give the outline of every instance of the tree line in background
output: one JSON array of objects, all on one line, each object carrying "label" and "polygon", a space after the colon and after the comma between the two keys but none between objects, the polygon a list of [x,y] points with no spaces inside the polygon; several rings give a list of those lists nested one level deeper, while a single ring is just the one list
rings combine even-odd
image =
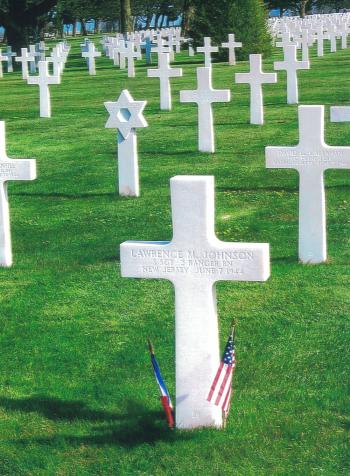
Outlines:
[{"label": "tree line in background", "polygon": [[111,30],[124,32],[140,28],[147,28],[151,26],[164,27],[181,16],[184,33],[192,37],[196,46],[204,36],[211,36],[216,43],[220,43],[230,32],[235,32],[236,37],[245,44],[240,54],[246,56],[247,51],[267,53],[270,47],[269,36],[266,27],[267,10],[278,8],[282,14],[287,11],[304,16],[315,7],[324,11],[338,11],[343,8],[350,7],[350,0],[219,0],[175,0],[171,1],[161,0],[0,0],[0,24],[4,27],[7,41],[16,50],[32,41],[42,40],[44,33],[50,32],[58,36],[62,35],[64,25],[70,24],[75,34],[77,22],[81,24],[81,34],[86,35],[86,22],[94,20],[95,32],[100,33],[99,28],[102,22],[109,22]]},{"label": "tree line in background", "polygon": [[302,17],[315,11],[323,13],[334,12],[339,12],[344,9],[350,9],[350,0],[265,0],[265,4],[268,9],[280,9],[280,15],[283,16],[288,10],[293,14],[298,15]]}]

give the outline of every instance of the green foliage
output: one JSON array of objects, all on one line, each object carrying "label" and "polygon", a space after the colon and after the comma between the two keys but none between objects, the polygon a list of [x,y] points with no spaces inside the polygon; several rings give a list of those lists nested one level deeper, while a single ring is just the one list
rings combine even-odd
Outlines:
[{"label": "green foliage", "polygon": [[267,28],[267,13],[263,4],[262,0],[235,0],[232,2],[231,13],[232,22],[231,27],[232,31],[236,34],[237,39],[242,42],[243,47],[237,50],[237,57],[240,59],[244,59],[248,58],[249,54],[256,53],[261,53],[266,57],[271,54],[271,38]]},{"label": "green foliage", "polygon": [[[286,77],[281,71],[278,84],[264,85],[265,126],[249,125],[249,86],[232,82],[234,72],[247,72],[249,65],[242,61],[233,68],[221,63],[212,65],[214,88],[232,88],[232,102],[213,104],[217,152],[210,155],[197,152],[197,106],[178,102],[179,89],[194,89],[196,82],[195,70],[203,58],[189,58],[186,51],[177,56],[175,65],[184,67],[184,77],[172,79],[173,111],[159,111],[159,80],[147,78],[145,62],[137,63],[136,77],[131,79],[104,57],[97,58],[97,77],[90,77],[79,49],[80,38],[72,41],[73,47],[60,85],[50,87],[53,118],[39,119],[38,88],[24,83],[19,72],[4,75],[0,87],[1,120],[6,120],[8,156],[37,158],[38,179],[32,182],[9,182],[14,267],[0,271],[0,476],[162,476],[349,475],[349,448],[350,230],[350,170],[330,170],[325,174],[329,263],[311,266],[297,264],[298,198],[298,174],[292,170],[266,170],[263,151],[266,145],[292,145],[298,142],[297,107],[286,104]],[[272,276],[267,283],[224,282],[217,286],[220,334],[223,347],[232,317],[237,317],[237,361],[232,409],[226,430],[167,431],[145,339],[151,336],[167,385],[174,396],[174,292],[172,284],[161,280],[128,279],[120,277],[119,244],[126,240],[167,240],[172,238],[169,179],[177,174],[214,175],[216,188],[216,234],[223,241],[271,242]],[[141,196],[135,200],[116,196],[116,131],[104,128],[108,115],[102,103],[114,99],[127,87],[136,100],[148,100],[145,115],[150,127],[138,131]],[[349,105],[349,49],[317,58],[314,46],[311,50],[312,69],[298,73],[301,104]],[[326,140],[331,145],[349,145],[350,123],[337,124],[326,121]],[[273,71],[273,62],[283,58],[280,49],[264,63],[264,71]]]},{"label": "green foliage", "polygon": [[237,50],[237,57],[240,59],[246,59],[250,53],[261,53],[267,56],[271,51],[271,39],[267,29],[266,21],[267,17],[265,8],[261,0],[224,0],[219,3],[208,1],[204,1],[195,0],[193,4],[194,8],[191,17],[191,21],[189,31],[189,36],[193,38],[196,46],[203,44],[203,36],[209,36],[213,39],[213,44],[220,44],[227,39],[228,33],[235,33],[237,41],[242,41],[243,45],[242,49]]}]

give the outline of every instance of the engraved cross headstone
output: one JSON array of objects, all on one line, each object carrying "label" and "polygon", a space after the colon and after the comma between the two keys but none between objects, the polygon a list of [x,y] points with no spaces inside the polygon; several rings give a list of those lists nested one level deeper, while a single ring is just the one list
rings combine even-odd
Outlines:
[{"label": "engraved cross headstone", "polygon": [[209,152],[211,153],[215,151],[214,131],[212,107],[212,103],[217,102],[230,102],[230,90],[217,90],[212,88],[212,71],[211,67],[201,67],[197,69],[197,90],[184,90],[180,91],[180,102],[193,102],[198,104],[198,147],[200,152]]},{"label": "engraved cross headstone", "polygon": [[29,76],[27,80],[29,85],[39,85],[40,103],[40,117],[51,117],[51,105],[49,85],[54,84],[60,84],[60,76],[49,75],[48,68],[48,63],[45,61],[39,61],[39,76]]},{"label": "engraved cross headstone", "polygon": [[329,34],[325,33],[323,24],[320,24],[317,28],[315,32],[315,36],[317,43],[317,56],[319,57],[323,57],[324,55],[324,40],[326,39],[330,39],[330,38]]},{"label": "engraved cross headstone", "polygon": [[7,184],[8,181],[13,181],[34,180],[36,177],[36,164],[35,160],[29,159],[12,159],[7,156],[6,149],[5,122],[0,121],[0,266],[8,267],[12,265],[12,252],[10,226],[10,216],[8,199]]},{"label": "engraved cross headstone", "polygon": [[2,50],[0,47],[0,78],[4,77],[3,76],[3,67],[2,62],[7,62],[7,57],[2,55]]},{"label": "engraved cross headstone", "polygon": [[83,51],[82,53],[82,57],[86,58],[88,62],[89,75],[96,75],[95,58],[101,56],[101,52],[100,52],[95,49],[95,44],[91,41],[88,45],[87,51]]},{"label": "engraved cross headstone", "polygon": [[60,51],[58,47],[54,47],[51,53],[50,57],[46,58],[48,62],[52,62],[53,66],[53,75],[58,77],[62,74],[64,63],[64,58]]},{"label": "engraved cross headstone", "polygon": [[297,146],[289,147],[266,147],[266,168],[293,168],[299,172],[299,258],[304,263],[317,263],[324,262],[327,258],[326,223],[324,177],[324,171],[328,169],[350,169],[350,147],[330,146],[324,142],[324,106],[299,106],[299,142]]},{"label": "engraved cross headstone", "polygon": [[41,55],[40,52],[38,52],[35,45],[29,45],[29,53],[32,59],[32,61],[30,61],[30,73],[32,74],[36,73],[37,66],[39,59]]},{"label": "engraved cross headstone", "polygon": [[6,51],[2,54],[7,58],[7,72],[13,72],[13,57],[17,56],[16,55],[16,53],[12,51],[12,47],[10,46],[8,46]]},{"label": "engraved cross headstone", "polygon": [[28,52],[27,48],[21,48],[21,56],[16,57],[15,60],[17,62],[21,62],[22,70],[22,79],[27,80],[28,76],[28,64],[33,58]]},{"label": "engraved cross headstone", "polygon": [[134,42],[130,41],[129,41],[127,45],[126,52],[126,56],[128,63],[128,77],[135,77],[135,68],[134,59],[141,59],[142,55],[137,51],[135,50],[135,46]]},{"label": "engraved cross headstone", "polygon": [[211,67],[211,54],[214,53],[218,52],[218,47],[214,46],[211,45],[211,38],[209,37],[204,37],[204,46],[200,47],[197,47],[197,52],[200,53],[204,53],[205,57],[205,67]]},{"label": "engraved cross headstone", "polygon": [[264,124],[263,105],[263,97],[262,84],[269,84],[277,82],[277,73],[266,73],[262,72],[262,58],[260,54],[251,54],[249,58],[250,64],[250,73],[236,73],[235,78],[236,83],[246,83],[250,84],[250,124]]},{"label": "engraved cross headstone", "polygon": [[284,47],[284,61],[274,62],[274,69],[278,71],[281,70],[285,70],[287,74],[287,104],[298,104],[298,84],[297,71],[301,69],[310,69],[310,65],[308,61],[298,61],[296,55],[296,45],[289,45]]},{"label": "engraved cross headstone", "polygon": [[228,48],[229,52],[229,64],[231,65],[235,65],[236,63],[236,58],[235,49],[243,46],[241,42],[236,42],[235,39],[235,34],[232,33],[228,35],[228,42],[226,42],[222,43],[222,48]]},{"label": "engraved cross headstone", "polygon": [[220,362],[219,351],[215,282],[220,281],[266,281],[270,275],[269,262],[269,245],[256,243],[234,243],[221,241],[215,236],[214,176],[178,176],[170,179],[173,229],[173,239],[169,242],[145,242],[131,241],[120,244],[121,273],[123,277],[155,279],[166,279],[173,283],[175,290],[176,396],[176,428],[187,429],[202,427],[222,427],[221,409],[211,404],[206,400],[209,389]]},{"label": "engraved cross headstone", "polygon": [[171,110],[172,106],[170,79],[172,77],[178,77],[182,76],[182,68],[171,68],[169,54],[167,53],[163,53],[159,55],[159,64],[157,69],[148,69],[147,72],[148,77],[158,77],[160,80],[160,110]]},{"label": "engraved cross headstone", "polygon": [[104,102],[105,106],[110,115],[105,127],[118,129],[118,171],[119,195],[124,196],[133,196],[138,197],[140,194],[137,149],[137,143],[136,128],[140,128],[147,127],[148,125],[142,114],[147,101],[134,101],[128,90],[123,90],[117,101],[118,102]]}]

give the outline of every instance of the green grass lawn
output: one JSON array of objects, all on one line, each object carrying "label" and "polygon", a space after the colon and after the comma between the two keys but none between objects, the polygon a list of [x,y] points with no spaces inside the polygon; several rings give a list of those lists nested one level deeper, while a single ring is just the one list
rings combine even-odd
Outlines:
[{"label": "green grass lawn", "polygon": [[[137,63],[136,79],[129,79],[105,57],[97,59],[97,77],[90,77],[75,40],[60,86],[51,86],[53,118],[39,119],[39,88],[25,84],[19,71],[0,80],[0,118],[6,121],[8,155],[14,158],[27,157],[37,159],[37,181],[9,183],[14,263],[11,269],[0,269],[0,475],[245,475],[328,475],[349,474],[349,387],[350,183],[350,170],[334,170],[326,172],[328,264],[309,266],[297,263],[298,211],[298,178],[295,170],[265,170],[264,146],[296,144],[298,139],[297,107],[286,105],[285,73],[279,73],[279,84],[265,86],[265,126],[249,125],[249,87],[233,83],[234,73],[249,69],[245,61],[232,68],[225,63],[214,65],[214,87],[232,89],[232,102],[214,105],[217,152],[211,156],[197,152],[197,111],[194,104],[179,104],[179,90],[196,87],[195,71],[203,57],[188,58],[186,51],[177,56],[177,65],[184,67],[184,77],[173,79],[173,112],[159,112],[159,80],[147,78],[145,61]],[[217,286],[221,346],[225,343],[231,318],[238,318],[236,349],[238,364],[234,382],[234,399],[226,430],[168,431],[163,417],[145,339],[150,335],[170,391],[174,395],[174,290],[166,281],[126,279],[120,277],[119,244],[126,240],[169,240],[172,236],[169,178],[181,174],[215,175],[216,190],[216,233],[223,241],[270,242],[273,274],[267,283],[224,282]],[[104,128],[108,115],[103,102],[117,99],[122,89],[127,87],[135,99],[149,101],[144,113],[150,127],[138,131],[141,189],[140,199],[119,198],[116,194],[116,131]],[[350,103],[350,48],[318,59],[312,49],[312,70],[300,72],[300,104],[326,104],[326,141],[331,145],[350,145],[350,124],[329,124],[329,106]],[[263,67],[271,72],[272,61],[282,57],[280,50]]]}]

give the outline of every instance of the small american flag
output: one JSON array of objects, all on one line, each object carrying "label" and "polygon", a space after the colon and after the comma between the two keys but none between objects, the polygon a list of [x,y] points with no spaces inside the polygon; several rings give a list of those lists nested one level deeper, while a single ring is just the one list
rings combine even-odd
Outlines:
[{"label": "small american flag", "polygon": [[230,409],[232,394],[232,376],[236,365],[235,356],[234,333],[234,327],[232,327],[230,335],[228,339],[220,365],[211,386],[207,399],[210,402],[222,408],[225,418],[227,418]]},{"label": "small american flag", "polygon": [[154,353],[154,348],[149,338],[148,343],[151,356],[151,361],[153,366],[154,372],[155,377],[159,387],[161,397],[160,398],[166,417],[169,428],[174,428],[174,412],[170,396],[168,390],[161,374],[159,366]]}]

